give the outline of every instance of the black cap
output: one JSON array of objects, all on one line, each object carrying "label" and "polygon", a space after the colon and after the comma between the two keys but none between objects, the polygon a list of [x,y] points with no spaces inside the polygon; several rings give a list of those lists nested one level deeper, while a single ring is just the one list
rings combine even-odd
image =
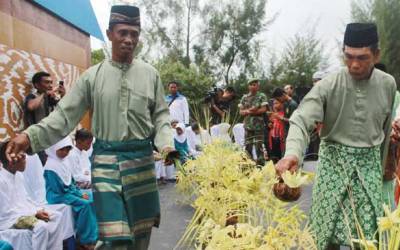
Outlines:
[{"label": "black cap", "polygon": [[367,47],[374,44],[377,44],[379,40],[378,37],[377,27],[376,24],[372,23],[351,23],[347,25],[344,37],[344,45],[351,47],[358,48]]},{"label": "black cap", "polygon": [[119,23],[132,25],[141,27],[140,26],[140,12],[139,8],[135,6],[125,5],[113,5],[111,9],[110,19],[109,21],[109,25],[119,24]]}]

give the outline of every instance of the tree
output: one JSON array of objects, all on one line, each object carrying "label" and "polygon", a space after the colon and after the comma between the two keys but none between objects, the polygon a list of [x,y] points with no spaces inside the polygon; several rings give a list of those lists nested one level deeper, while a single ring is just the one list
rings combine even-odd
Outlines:
[{"label": "tree", "polygon": [[155,65],[160,74],[161,79],[166,89],[169,81],[178,80],[181,84],[180,91],[187,97],[188,101],[192,104],[201,101],[207,92],[215,82],[210,73],[209,75],[202,66],[197,67],[194,65],[190,65],[188,69],[183,63],[178,61],[174,61],[169,58],[165,58],[157,62]]},{"label": "tree", "polygon": [[103,49],[98,49],[96,50],[92,50],[91,53],[91,65],[95,65],[99,63],[105,59],[105,55]]},{"label": "tree", "polygon": [[145,32],[145,36],[150,46],[158,46],[161,50],[165,51],[165,55],[184,64],[188,68],[191,62],[191,53],[194,36],[192,30],[192,24],[196,19],[199,12],[199,0],[180,0],[176,1],[168,0],[163,0],[147,1],[143,0],[139,2],[144,8],[146,13],[146,17],[149,21],[149,25]]},{"label": "tree", "polygon": [[381,61],[386,65],[388,72],[393,75],[399,84],[400,78],[400,60],[400,29],[397,27],[400,22],[400,1],[396,0],[364,0],[362,1],[353,1],[352,6],[352,17],[353,21],[361,22],[365,21],[374,22],[377,24],[380,42],[381,54]]},{"label": "tree", "polygon": [[278,63],[272,62],[270,69],[270,78],[271,82],[277,85],[288,84],[292,84],[296,86],[309,86],[312,82],[312,75],[319,70],[325,70],[327,66],[327,59],[324,55],[324,48],[320,40],[316,38],[314,32],[312,31],[302,35],[296,34],[293,38],[288,41],[282,57]]},{"label": "tree", "polygon": [[224,78],[226,84],[229,84],[232,79],[231,74],[234,68],[238,72],[243,72],[249,75],[255,72],[254,63],[258,57],[259,47],[259,42],[256,38],[265,28],[269,22],[265,22],[265,14],[266,0],[243,0],[235,2],[229,1],[221,1],[217,4],[213,3],[204,8],[208,13],[206,16],[206,25],[203,34],[203,49],[197,49],[196,57],[208,61],[211,65],[216,75]]},{"label": "tree", "polygon": [[353,0],[351,3],[351,15],[353,20],[359,22],[372,22],[374,19],[372,11],[373,10],[374,0],[369,0],[355,1]]}]

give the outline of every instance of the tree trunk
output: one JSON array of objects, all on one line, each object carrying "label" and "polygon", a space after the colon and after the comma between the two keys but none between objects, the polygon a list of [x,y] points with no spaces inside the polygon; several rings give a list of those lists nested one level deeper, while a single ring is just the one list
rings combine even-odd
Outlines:
[{"label": "tree trunk", "polygon": [[191,16],[192,0],[188,0],[187,3],[188,3],[187,6],[188,13],[187,14],[187,27],[186,44],[186,48],[185,65],[188,69],[190,65],[190,32],[191,20]]}]

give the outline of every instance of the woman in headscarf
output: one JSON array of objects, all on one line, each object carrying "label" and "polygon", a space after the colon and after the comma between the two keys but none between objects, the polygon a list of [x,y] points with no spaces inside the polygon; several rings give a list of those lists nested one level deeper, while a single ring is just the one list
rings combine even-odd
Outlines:
[{"label": "woman in headscarf", "polygon": [[82,192],[76,185],[70,170],[71,166],[67,156],[72,148],[73,145],[70,137],[66,137],[46,150],[48,157],[45,167],[44,175],[46,183],[46,197],[50,205],[51,204],[66,204],[72,207],[74,214],[77,237],[83,249],[94,249],[94,244],[96,243],[98,231],[97,226],[95,213],[93,205],[93,201],[91,194]]},{"label": "woman in headscarf", "polygon": [[179,152],[180,156],[180,160],[182,164],[186,162],[188,160],[190,153],[189,147],[188,145],[187,136],[185,131],[186,129],[184,124],[182,123],[178,123],[178,124],[176,127],[176,133],[174,136],[174,141],[175,149]]}]

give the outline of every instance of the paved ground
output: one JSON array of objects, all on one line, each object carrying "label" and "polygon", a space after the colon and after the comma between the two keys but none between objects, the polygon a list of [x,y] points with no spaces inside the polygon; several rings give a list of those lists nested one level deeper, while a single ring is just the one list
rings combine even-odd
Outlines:
[{"label": "paved ground", "polygon": [[172,250],[183,234],[187,225],[189,222],[194,212],[194,209],[187,205],[183,205],[180,201],[180,196],[176,193],[175,184],[169,183],[165,185],[161,185],[159,189],[160,193],[161,213],[161,226],[157,229],[153,229],[149,250]]},{"label": "paved ground", "polygon": [[[150,245],[150,250],[172,250],[182,235],[194,211],[191,207],[180,203],[180,196],[176,193],[174,184],[169,183],[165,185],[160,186],[161,212],[161,224],[159,229],[154,229],[153,232]],[[300,206],[308,215],[311,203],[311,195],[312,185],[304,187],[302,195],[299,201]],[[316,162],[306,162],[304,168],[307,171],[314,171]]]}]

